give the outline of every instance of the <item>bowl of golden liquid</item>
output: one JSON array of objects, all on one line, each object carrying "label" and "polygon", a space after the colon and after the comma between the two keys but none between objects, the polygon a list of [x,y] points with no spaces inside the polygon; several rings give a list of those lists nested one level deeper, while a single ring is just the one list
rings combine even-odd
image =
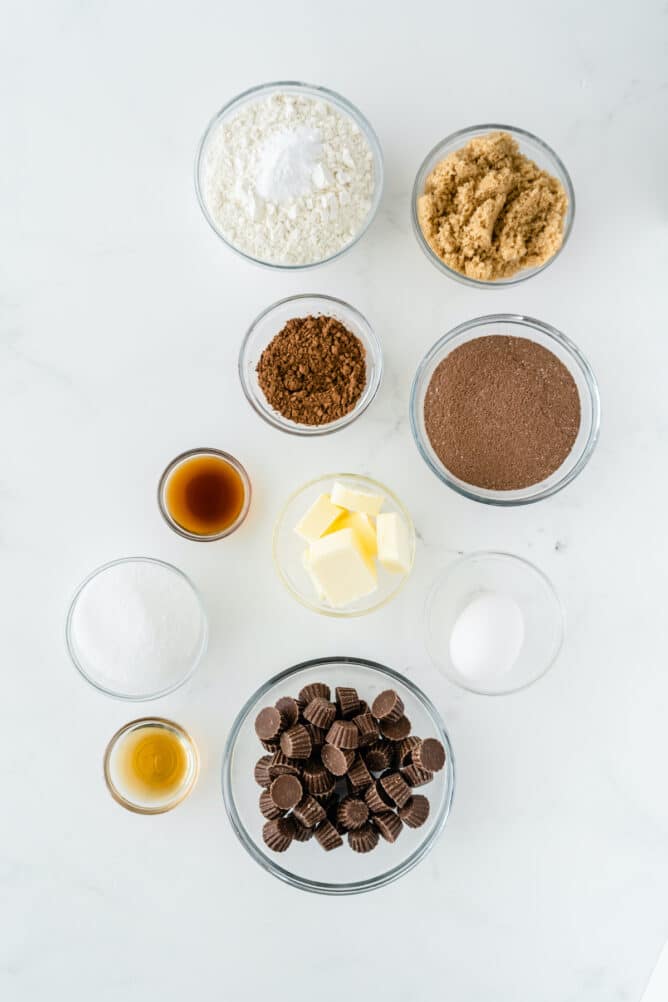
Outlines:
[{"label": "bowl of golden liquid", "polygon": [[141,814],[159,814],[173,809],[189,795],[197,779],[199,768],[199,755],[193,739],[180,725],[163,718],[141,718],[125,725],[114,734],[107,747],[104,758],[104,776],[109,791],[116,802],[130,811]]}]

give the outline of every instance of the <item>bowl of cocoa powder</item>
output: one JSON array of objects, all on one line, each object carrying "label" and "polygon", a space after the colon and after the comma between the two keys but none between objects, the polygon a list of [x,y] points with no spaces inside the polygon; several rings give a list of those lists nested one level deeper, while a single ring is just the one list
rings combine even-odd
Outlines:
[{"label": "bowl of cocoa powder", "polygon": [[254,320],[244,338],[239,355],[239,376],[245,396],[258,415],[275,429],[295,435],[314,436],[332,433],[348,426],[364,412],[375,397],[381,382],[383,363],[380,343],[369,323],[359,311],[344,301],[324,295],[307,294],[289,297],[271,305]]},{"label": "bowl of cocoa powder", "polygon": [[473,319],[448,332],[432,347],[418,367],[411,392],[410,413],[412,433],[421,456],[439,479],[463,496],[488,504],[510,506],[532,503],[555,494],[573,480],[587,464],[598,439],[600,419],[599,391],[592,368],[577,346],[563,334],[541,321],[518,315],[500,314]]}]

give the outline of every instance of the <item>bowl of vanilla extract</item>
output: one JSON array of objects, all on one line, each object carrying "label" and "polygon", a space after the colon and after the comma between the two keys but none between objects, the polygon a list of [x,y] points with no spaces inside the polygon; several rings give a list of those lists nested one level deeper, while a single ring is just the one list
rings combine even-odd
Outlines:
[{"label": "bowl of vanilla extract", "polygon": [[215,448],[195,448],[181,454],[169,463],[161,476],[158,487],[158,503],[163,518],[173,531],[187,539],[203,542],[219,540],[229,536],[239,528],[248,514],[251,498],[251,483],[245,468],[234,456]]}]

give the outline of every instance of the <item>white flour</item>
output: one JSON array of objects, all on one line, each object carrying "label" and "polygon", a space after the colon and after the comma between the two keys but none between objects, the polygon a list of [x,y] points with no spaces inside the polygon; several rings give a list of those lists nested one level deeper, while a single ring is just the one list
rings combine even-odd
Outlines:
[{"label": "white flour", "polygon": [[366,139],[354,121],[328,102],[308,97],[280,93],[246,104],[231,120],[221,123],[209,139],[204,162],[203,193],[208,209],[226,239],[244,253],[264,261],[283,264],[309,264],[330,257],[352,241],[363,226],[370,210],[375,185],[373,156]]}]

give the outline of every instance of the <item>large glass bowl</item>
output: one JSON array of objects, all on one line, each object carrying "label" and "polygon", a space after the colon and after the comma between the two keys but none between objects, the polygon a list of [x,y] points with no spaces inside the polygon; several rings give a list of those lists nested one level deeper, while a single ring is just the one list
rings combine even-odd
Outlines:
[{"label": "large glass bowl", "polygon": [[[382,150],[378,139],[369,122],[355,106],[342,96],[326,88],[297,81],[278,81],[259,85],[243,92],[224,105],[208,124],[197,149],[195,165],[195,185],[198,202],[206,220],[225,245],[247,260],[264,267],[290,271],[312,268],[336,259],[349,250],[362,238],[375,216],[381,201],[384,179]],[[204,174],[207,154],[212,137],[222,122],[236,114],[244,105],[269,96],[277,92],[308,97],[334,105],[340,112],[352,119],[364,136],[373,156],[375,184],[370,208],[364,223],[351,240],[335,253],[323,259],[302,264],[285,264],[259,259],[243,251],[228,240],[219,227],[209,210],[204,193]]]},{"label": "large glass bowl", "polygon": [[[496,288],[519,283],[537,275],[555,261],[564,248],[570,235],[575,215],[575,195],[570,177],[562,161],[550,147],[536,136],[520,128],[498,124],[482,124],[457,131],[440,142],[427,154],[416,175],[411,198],[411,217],[414,233],[420,247],[431,262],[444,274],[450,278],[467,285],[482,288]],[[563,239],[560,247],[555,254],[542,264],[533,268],[526,268],[509,277],[495,280],[481,280],[470,277],[449,267],[432,249],[422,232],[417,216],[417,200],[424,193],[426,179],[437,164],[450,154],[464,147],[473,139],[498,130],[508,133],[518,142],[520,151],[544,170],[559,180],[567,195],[568,204],[563,231]]]},{"label": "large glass bowl", "polygon": [[[353,307],[342,300],[323,295],[302,294],[286,298],[275,303],[262,312],[253,322],[243,340],[239,357],[239,376],[245,396],[257,414],[273,427],[291,434],[303,436],[314,436],[332,433],[350,425],[365,411],[375,397],[381,382],[383,364],[381,345],[366,318]],[[366,353],[366,385],[353,409],[337,420],[321,425],[305,425],[286,418],[270,405],[259,383],[256,367],[264,350],[289,320],[310,315],[321,315],[333,317],[338,320],[361,341]]]},{"label": "large glass bowl", "polygon": [[[420,363],[413,382],[410,401],[410,420],[413,437],[423,459],[441,481],[465,497],[487,504],[506,506],[529,504],[554,495],[573,480],[583,469],[591,456],[598,439],[600,420],[600,398],[595,376],[586,358],[571,340],[551,326],[533,318],[508,314],[496,314],[471,320],[458,326],[439,339]],[[578,433],[570,453],[558,469],[543,481],[522,489],[497,491],[478,487],[461,480],[448,470],[436,454],[427,434],[424,417],[425,396],[434,371],[443,359],[456,348],[469,341],[488,335],[501,335],[531,339],[553,353],[566,367],[574,379],[580,399],[581,421]]]},{"label": "large glass bowl", "polygon": [[[225,747],[222,770],[222,788],[226,810],[234,831],[246,850],[257,863],[274,876],[297,888],[326,895],[344,895],[364,892],[391,883],[414,867],[433,847],[447,820],[454,792],[455,772],[453,753],[446,730],[435,707],[419,688],[402,675],[376,662],[350,657],[332,657],[312,660],[294,666],[268,680],[244,705],[234,722]],[[262,840],[263,817],[258,806],[260,790],[253,777],[254,764],[264,753],[254,730],[254,721],[259,710],[286,695],[295,696],[304,685],[321,680],[333,688],[338,685],[351,686],[370,704],[378,693],[388,688],[394,688],[402,698],[415,735],[439,739],[446,750],[446,765],[429,784],[418,789],[430,800],[430,813],[427,822],[419,830],[404,827],[396,843],[390,844],[381,839],[373,851],[362,855],[351,850],[347,844],[326,853],[313,837],[308,843],[294,843],[284,854],[271,853]]]}]

